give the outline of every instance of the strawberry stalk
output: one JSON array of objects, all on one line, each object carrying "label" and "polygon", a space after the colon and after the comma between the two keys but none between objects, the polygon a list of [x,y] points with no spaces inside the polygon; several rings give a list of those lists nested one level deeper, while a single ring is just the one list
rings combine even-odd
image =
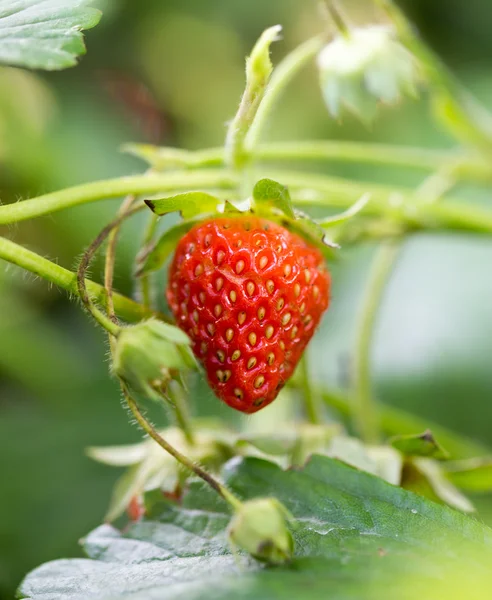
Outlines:
[{"label": "strawberry stalk", "polygon": [[[71,295],[78,295],[77,274],[5,238],[0,237],[0,258],[35,274],[67,291]],[[122,294],[114,293],[115,311],[123,318],[130,322],[135,322],[147,317],[159,315],[154,311],[145,310],[143,306]],[[86,278],[86,287],[91,296],[98,302],[103,302],[105,297],[105,291],[103,286]]]},{"label": "strawberry stalk", "polygon": [[[120,228],[124,218],[129,217],[130,210],[135,200],[135,195],[128,195],[123,202],[116,217],[120,219],[118,225],[112,228],[107,237],[107,247],[105,259],[104,280],[104,287],[106,291],[106,310],[110,319],[117,324],[117,319],[115,313],[113,295],[113,289],[114,267],[117,245]],[[111,335],[110,342],[111,344]]]},{"label": "strawberry stalk", "polygon": [[132,210],[120,215],[116,220],[106,226],[95,239],[86,250],[83,255],[77,271],[77,284],[79,296],[82,302],[85,307],[96,321],[100,325],[110,334],[115,338],[121,333],[121,327],[110,317],[101,311],[95,304],[90,296],[86,285],[85,276],[86,272],[96,253],[99,248],[113,231],[118,228],[125,219],[139,211],[144,207],[138,206]]},{"label": "strawberry stalk", "polygon": [[359,314],[354,358],[353,381],[353,416],[354,424],[363,441],[370,444],[380,442],[380,419],[379,410],[371,392],[371,349],[375,324],[388,279],[399,253],[400,245],[396,240],[382,243],[373,260],[365,295]]},{"label": "strawberry stalk", "polygon": [[[143,273],[136,281],[137,289],[144,307],[150,309],[153,301],[152,295],[150,273]],[[159,218],[155,213],[151,212],[149,216],[148,224],[145,230],[141,245],[142,249],[149,246],[153,238],[156,231]],[[135,264],[135,272],[138,268],[138,264]],[[139,256],[137,254],[136,261],[138,263]]]},{"label": "strawberry stalk", "polygon": [[236,511],[240,509],[243,503],[219,481],[216,479],[202,467],[185,456],[172,446],[161,436],[150,422],[145,417],[139,408],[136,402],[129,392],[124,384],[122,384],[122,391],[127,404],[139,425],[150,437],[156,441],[158,445],[171,455],[187,470],[193,473],[203,480],[214,490]]},{"label": "strawberry stalk", "polygon": [[320,404],[319,397],[313,389],[311,383],[311,379],[309,370],[308,351],[306,351],[299,364],[301,387],[306,415],[310,423],[315,424],[319,424],[323,422],[322,407]]},{"label": "strawberry stalk", "polygon": [[[78,284],[80,297],[87,309],[99,324],[107,330],[111,350],[114,355],[115,348],[114,341],[121,331],[114,309],[113,294],[113,287],[114,267],[118,237],[122,223],[129,217],[141,210],[142,206],[133,206],[136,198],[130,194],[124,200],[118,212],[117,218],[102,230],[83,255],[78,271]],[[108,244],[105,260],[104,287],[106,292],[106,307],[107,315],[98,309],[91,300],[85,285],[85,273],[96,253],[107,238]],[[193,439],[192,429],[189,420],[185,397],[169,385],[168,391],[174,410],[174,415],[179,425],[183,430],[189,442],[192,443]]]}]

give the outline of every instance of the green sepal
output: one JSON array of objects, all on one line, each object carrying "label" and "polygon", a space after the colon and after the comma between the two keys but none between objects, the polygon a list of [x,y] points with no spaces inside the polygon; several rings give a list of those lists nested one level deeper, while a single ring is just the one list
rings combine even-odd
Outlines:
[{"label": "green sepal", "polygon": [[445,460],[449,459],[450,455],[436,440],[430,430],[423,431],[423,433],[414,435],[398,435],[390,438],[389,443],[396,449],[406,456],[413,456],[431,458],[438,460]]},{"label": "green sepal", "polygon": [[277,209],[291,219],[295,219],[294,211],[289,192],[287,188],[281,184],[271,179],[265,178],[258,181],[253,188],[253,208],[261,212],[264,207],[270,209]]},{"label": "green sepal", "polygon": [[223,203],[219,198],[208,193],[200,191],[190,191],[181,193],[168,197],[153,199],[148,199],[144,201],[155,214],[161,216],[178,211],[184,219],[196,217],[198,215],[217,212]]}]

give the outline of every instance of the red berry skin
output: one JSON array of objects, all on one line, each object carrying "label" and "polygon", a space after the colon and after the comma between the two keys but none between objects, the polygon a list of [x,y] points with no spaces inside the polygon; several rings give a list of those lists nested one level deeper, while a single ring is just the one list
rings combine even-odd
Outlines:
[{"label": "red berry skin", "polygon": [[252,216],[214,218],[196,225],[180,240],[170,267],[167,299],[177,323],[191,338],[195,355],[204,366],[209,383],[218,397],[231,407],[246,413],[254,413],[272,402],[294,370],[329,303],[330,278],[321,252],[302,238],[275,223]]}]

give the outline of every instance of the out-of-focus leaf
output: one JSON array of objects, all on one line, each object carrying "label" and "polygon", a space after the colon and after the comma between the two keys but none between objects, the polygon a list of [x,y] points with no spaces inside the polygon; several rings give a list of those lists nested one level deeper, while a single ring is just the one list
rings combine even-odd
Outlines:
[{"label": "out-of-focus leaf", "polygon": [[463,512],[473,512],[475,509],[471,501],[467,498],[446,478],[440,464],[430,459],[424,458],[417,458],[405,462],[402,474],[402,479],[401,483],[402,487],[409,490],[438,502],[444,503]]},{"label": "out-of-focus leaf", "polygon": [[112,466],[129,466],[140,462],[145,456],[147,452],[147,443],[142,443],[125,445],[101,447],[90,447],[86,449],[86,455],[100,463]]},{"label": "out-of-focus leaf", "polygon": [[233,460],[225,468],[225,482],[242,499],[276,496],[294,516],[295,555],[291,564],[271,569],[243,559],[240,571],[228,547],[226,529],[231,515],[225,503],[201,484],[192,485],[181,507],[167,502],[155,503],[148,518],[132,524],[123,533],[106,525],[95,530],[83,542],[88,559],[59,560],[40,567],[30,574],[21,585],[20,594],[33,600],[48,598],[79,599],[90,595],[93,600],[128,598],[139,600],[154,598],[201,600],[265,600],[301,597],[305,600],[322,598],[380,600],[418,600],[424,596],[441,600],[447,598],[488,599],[491,584],[492,532],[479,522],[326,457],[315,456],[303,469],[284,471],[270,463],[256,459]]},{"label": "out-of-focus leaf", "polygon": [[168,197],[159,199],[145,200],[145,202],[151,209],[155,213],[161,216],[170,213],[179,211],[184,218],[190,218],[202,214],[216,212],[222,201],[218,198],[208,193],[199,191],[185,192]]},{"label": "out-of-focus leaf", "polygon": [[393,484],[400,484],[402,462],[401,458],[396,451],[388,447],[371,447],[364,444],[357,438],[345,436],[335,436],[331,441],[325,453],[329,457],[336,458],[352,466],[382,478]]},{"label": "out-of-focus leaf", "polygon": [[[427,419],[392,406],[380,405],[381,427],[388,434],[394,434],[403,432],[412,436],[412,431],[425,429],[426,425],[430,428],[451,452],[453,456],[471,457],[475,455],[486,454],[490,452],[490,448],[468,437],[462,435]],[[352,414],[352,404],[347,394],[340,390],[328,390],[320,387],[319,391],[325,403],[336,410],[342,415],[347,417]]]},{"label": "out-of-focus leaf", "polygon": [[459,488],[472,492],[488,492],[492,491],[492,457],[478,457],[480,458],[464,459],[466,460],[446,462],[444,466],[445,474],[450,481]]},{"label": "out-of-focus leaf", "polygon": [[101,12],[87,6],[92,0],[70,0],[63,2],[56,0],[0,0],[0,63],[36,69],[54,70],[61,69],[75,65],[77,56],[86,53],[81,30],[92,28],[100,21]]},{"label": "out-of-focus leaf", "polygon": [[285,427],[280,431],[251,433],[238,439],[237,444],[240,448],[250,446],[267,455],[280,456],[285,456],[287,465],[302,465],[313,453],[322,453],[328,446],[331,439],[342,432],[342,427],[337,423],[325,425],[304,424],[291,428]]},{"label": "out-of-focus leaf", "polygon": [[449,458],[449,454],[436,440],[430,430],[426,430],[422,434],[412,435],[399,435],[392,437],[389,441],[392,446],[406,456],[415,456],[432,458],[438,460],[445,460]]}]

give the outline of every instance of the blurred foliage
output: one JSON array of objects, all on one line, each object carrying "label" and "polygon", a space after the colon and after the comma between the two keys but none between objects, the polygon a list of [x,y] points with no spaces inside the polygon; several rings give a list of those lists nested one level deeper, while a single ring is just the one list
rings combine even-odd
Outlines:
[{"label": "blurred foliage", "polygon": [[[174,144],[191,149],[223,143],[226,121],[233,116],[244,84],[244,57],[264,27],[278,23],[284,25],[284,41],[273,48],[273,61],[324,26],[315,1],[283,0],[209,0],[205,2],[105,0],[96,4],[104,11],[100,26],[86,33],[88,54],[76,69],[47,75],[7,69],[0,69],[0,199],[5,203],[77,183],[141,171],[144,165],[117,150],[124,141]],[[21,577],[32,567],[52,558],[80,554],[76,540],[102,520],[117,473],[89,460],[83,453],[86,446],[127,443],[141,438],[121,408],[117,384],[109,379],[103,337],[62,292],[12,267],[1,267],[0,274],[0,469],[0,598],[10,598]],[[381,306],[374,343],[375,392],[383,402],[406,408],[492,445],[489,423],[492,418],[492,307],[492,280],[487,270],[492,261],[492,240],[476,236],[422,233],[407,239]],[[327,117],[313,66],[300,75],[279,108],[269,131],[270,139],[320,138],[367,139],[436,147],[453,144],[432,123],[425,102],[410,102],[382,114],[369,131],[350,118],[341,126]],[[488,60],[492,50],[489,28],[492,6],[479,1],[408,0],[404,4],[426,38],[485,104],[492,106],[492,90]],[[356,311],[374,248],[367,244],[343,252],[333,269],[333,304],[310,351],[317,378],[341,387],[347,385]],[[17,241],[69,267],[118,206],[111,200],[18,225],[13,232]],[[122,292],[131,293],[131,264],[143,224],[138,216],[123,231],[115,283]],[[418,175],[380,168],[320,165],[324,171],[354,178],[415,185],[421,182]],[[200,412],[238,419],[198,384],[194,398]],[[365,21],[368,2],[346,1],[343,6],[357,24]],[[481,519],[492,522],[492,500],[483,497],[478,503]],[[488,201],[486,194],[462,188],[460,194],[476,202]],[[100,264],[96,264],[92,276],[100,279]]]}]

